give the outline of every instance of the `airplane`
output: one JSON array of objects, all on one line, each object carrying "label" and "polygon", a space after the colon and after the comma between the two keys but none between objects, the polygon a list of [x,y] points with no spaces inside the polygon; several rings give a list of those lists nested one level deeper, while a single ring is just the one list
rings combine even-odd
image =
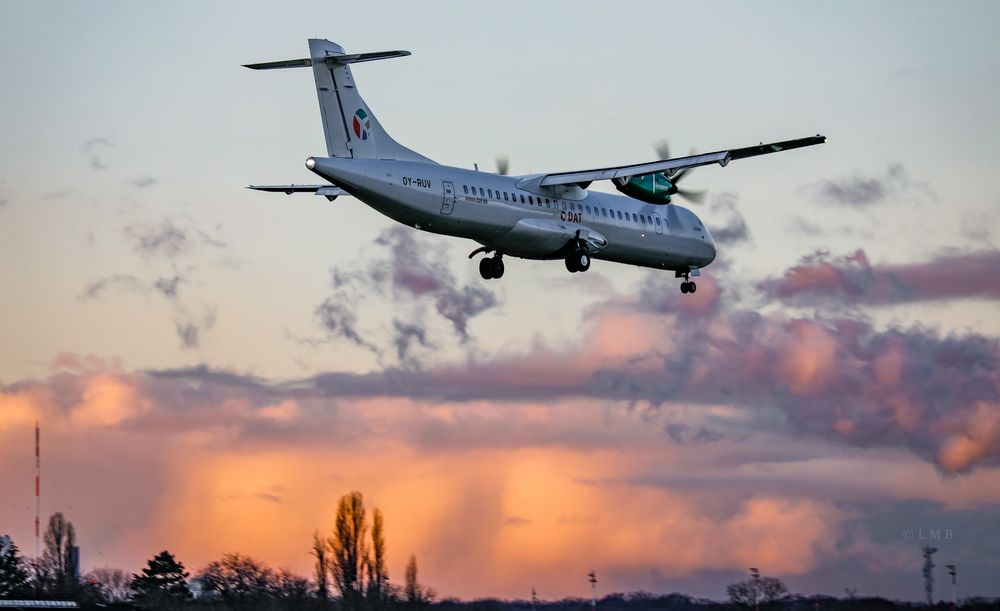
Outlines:
[{"label": "airplane", "polygon": [[[674,272],[683,294],[694,293],[698,287],[691,279],[716,258],[716,245],[708,228],[695,213],[673,202],[675,195],[697,200],[699,194],[678,188],[678,183],[692,168],[714,164],[725,167],[730,161],[825,143],[822,135],[675,158],[665,158],[645,163],[594,169],[508,177],[502,159],[497,173],[441,165],[393,140],[360,95],[350,65],[410,55],[402,50],[349,54],[338,44],[322,39],[309,39],[309,58],[248,64],[244,67],[256,70],[312,67],[328,155],[307,157],[304,165],[328,183],[309,185],[251,185],[246,188],[267,192],[312,193],[331,200],[348,194],[395,221],[423,231],[471,239],[480,245],[468,257],[484,254],[478,269],[484,281],[504,276],[504,256],[541,260],[564,260],[568,272],[587,272],[593,258]],[[622,195],[587,190],[593,182],[609,180]]]}]

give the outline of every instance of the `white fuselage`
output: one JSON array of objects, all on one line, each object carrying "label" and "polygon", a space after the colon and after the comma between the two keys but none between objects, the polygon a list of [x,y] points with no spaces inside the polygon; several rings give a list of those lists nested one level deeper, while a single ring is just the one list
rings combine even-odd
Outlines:
[{"label": "white fuselage", "polygon": [[594,258],[686,273],[709,265],[716,256],[715,244],[707,228],[691,210],[675,205],[650,205],[628,197],[584,190],[578,187],[527,191],[518,187],[525,179],[422,162],[374,159],[316,157],[309,159],[306,166],[378,211],[399,222],[426,231],[471,239],[498,253],[529,259],[554,259],[564,257],[572,236],[588,242]]}]

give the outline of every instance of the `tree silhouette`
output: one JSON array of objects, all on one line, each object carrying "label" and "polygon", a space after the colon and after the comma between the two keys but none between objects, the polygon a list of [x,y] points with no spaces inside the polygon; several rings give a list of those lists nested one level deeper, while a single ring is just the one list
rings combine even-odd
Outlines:
[{"label": "tree silhouette", "polygon": [[31,591],[31,586],[29,582],[29,575],[22,558],[18,555],[18,547],[8,538],[3,538],[8,543],[0,548],[0,599],[8,598],[18,598],[29,595]]},{"label": "tree silhouette", "polygon": [[368,572],[368,596],[371,606],[377,609],[383,607],[388,595],[388,573],[386,565],[386,546],[384,530],[384,519],[381,510],[374,508],[372,514],[372,527],[371,532],[373,553]]},{"label": "tree silhouette", "polygon": [[185,571],[183,564],[177,561],[171,553],[165,550],[148,561],[147,567],[142,570],[141,574],[133,575],[131,587],[134,594],[134,600],[137,605],[154,608],[168,608],[178,606],[192,598],[186,581],[189,574]]},{"label": "tree silhouette", "polygon": [[207,594],[229,603],[243,604],[257,602],[270,596],[273,591],[274,576],[270,568],[251,557],[235,553],[224,554],[222,559],[210,562],[197,576]]},{"label": "tree silhouette", "polygon": [[726,591],[732,603],[753,609],[758,604],[769,605],[787,597],[789,593],[786,586],[778,579],[771,577],[760,577],[727,585]]},{"label": "tree silhouette", "polygon": [[93,570],[83,577],[83,581],[88,587],[93,588],[100,601],[106,603],[121,603],[129,601],[132,597],[132,575],[121,569],[106,567],[100,567]]},{"label": "tree silhouette", "polygon": [[43,538],[44,548],[40,565],[42,572],[37,576],[39,584],[47,595],[61,597],[72,597],[80,587],[77,581],[76,533],[73,524],[67,520],[61,512],[56,512],[49,519]]},{"label": "tree silhouette", "polygon": [[325,600],[329,597],[328,576],[330,569],[330,558],[328,542],[320,538],[319,533],[315,532],[313,536],[313,543],[311,554],[316,558],[315,567],[316,591],[318,599]]},{"label": "tree silhouette", "polygon": [[405,571],[404,600],[408,605],[422,605],[433,601],[436,595],[432,589],[422,587],[418,580],[418,572],[417,563],[415,555],[411,555],[407,563]]},{"label": "tree silhouette", "polygon": [[363,496],[360,492],[354,491],[342,497],[338,504],[334,533],[330,543],[332,554],[332,570],[335,583],[341,594],[343,608],[347,611],[360,611],[362,598],[363,575],[368,559],[368,551],[364,536],[367,531],[366,512],[363,500]]}]

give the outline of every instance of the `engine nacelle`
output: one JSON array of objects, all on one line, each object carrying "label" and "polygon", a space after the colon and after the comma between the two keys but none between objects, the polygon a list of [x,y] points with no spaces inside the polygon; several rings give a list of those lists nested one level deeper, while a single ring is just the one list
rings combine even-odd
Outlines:
[{"label": "engine nacelle", "polygon": [[677,188],[662,171],[657,173],[630,177],[626,179],[616,179],[612,181],[618,191],[630,197],[650,204],[663,205],[671,203],[671,196],[677,192]]}]

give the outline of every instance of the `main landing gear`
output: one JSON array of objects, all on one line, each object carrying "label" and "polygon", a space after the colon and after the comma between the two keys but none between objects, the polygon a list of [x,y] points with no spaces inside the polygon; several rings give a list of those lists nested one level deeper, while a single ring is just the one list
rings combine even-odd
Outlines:
[{"label": "main landing gear", "polygon": [[587,271],[590,267],[591,259],[588,252],[584,248],[579,248],[570,253],[565,260],[566,269],[572,273]]},{"label": "main landing gear", "polygon": [[501,254],[498,251],[494,256],[481,259],[479,266],[479,271],[482,278],[487,280],[492,279],[498,279],[502,277],[504,273],[504,265]]},{"label": "main landing gear", "polygon": [[[683,294],[695,293],[697,289],[695,282],[690,280],[691,271],[677,271],[674,277],[680,278],[684,278],[684,282],[681,283],[680,289]],[[698,275],[697,269],[694,275]]]}]

